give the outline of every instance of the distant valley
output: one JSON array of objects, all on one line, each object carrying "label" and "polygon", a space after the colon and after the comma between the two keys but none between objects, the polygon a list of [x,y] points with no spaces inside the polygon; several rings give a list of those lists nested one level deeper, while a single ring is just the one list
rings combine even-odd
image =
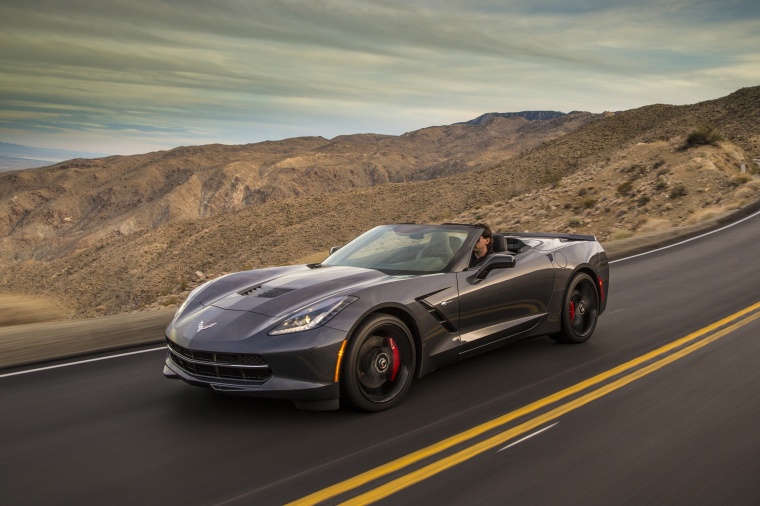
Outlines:
[{"label": "distant valley", "polygon": [[14,170],[20,170],[48,166],[54,163],[76,158],[97,158],[109,155],[102,153],[93,153],[34,147],[2,142],[0,142],[0,172]]}]

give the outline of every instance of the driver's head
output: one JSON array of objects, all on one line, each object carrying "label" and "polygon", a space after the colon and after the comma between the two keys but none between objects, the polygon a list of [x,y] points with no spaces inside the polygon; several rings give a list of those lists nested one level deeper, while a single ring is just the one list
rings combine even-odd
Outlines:
[{"label": "driver's head", "polygon": [[488,250],[492,242],[492,232],[490,228],[487,224],[482,223],[478,223],[473,226],[475,226],[483,229],[481,235],[473,249],[479,257],[483,256]]}]

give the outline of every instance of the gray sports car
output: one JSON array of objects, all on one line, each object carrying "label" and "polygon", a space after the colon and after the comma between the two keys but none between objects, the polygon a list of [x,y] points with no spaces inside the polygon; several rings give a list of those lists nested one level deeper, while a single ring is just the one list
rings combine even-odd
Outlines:
[{"label": "gray sports car", "polygon": [[581,343],[589,339],[606,304],[609,285],[609,268],[606,253],[593,236],[569,234],[493,233],[493,254],[476,267],[469,267],[471,253],[484,229],[474,225],[449,224],[439,225],[397,224],[376,227],[332,252],[322,263],[260,269],[225,275],[196,288],[181,306],[166,331],[168,350],[164,370],[165,376],[226,393],[292,399],[300,409],[336,409],[342,399],[360,410],[379,411],[392,407],[401,400],[413,380],[445,365],[520,338],[548,335],[560,342]]}]

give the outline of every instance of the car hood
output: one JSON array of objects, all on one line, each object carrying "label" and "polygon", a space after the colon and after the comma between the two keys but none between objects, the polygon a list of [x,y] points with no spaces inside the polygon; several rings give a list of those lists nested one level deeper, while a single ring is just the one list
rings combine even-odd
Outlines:
[{"label": "car hood", "polygon": [[272,317],[282,316],[314,301],[336,294],[349,294],[354,290],[371,283],[382,282],[392,277],[375,270],[340,266],[328,266],[312,269],[305,266],[299,266],[286,272],[275,273],[266,279],[249,280],[241,279],[232,286],[224,293],[213,296],[200,301],[203,306],[213,306],[221,309],[253,312]]}]

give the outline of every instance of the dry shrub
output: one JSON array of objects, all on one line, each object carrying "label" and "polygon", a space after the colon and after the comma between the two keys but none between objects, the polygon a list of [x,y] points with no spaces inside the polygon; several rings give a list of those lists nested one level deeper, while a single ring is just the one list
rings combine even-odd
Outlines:
[{"label": "dry shrub", "polygon": [[636,217],[636,218],[633,226],[634,230],[640,231],[642,227],[646,225],[650,220],[648,216],[644,215],[640,215]]},{"label": "dry shrub", "polygon": [[734,197],[738,199],[750,199],[754,197],[757,191],[757,188],[749,186],[745,186],[740,188],[733,193]]},{"label": "dry shrub", "polygon": [[695,146],[708,145],[717,145],[717,143],[724,140],[721,134],[711,125],[703,125],[690,133],[687,137],[684,148],[687,148]]},{"label": "dry shrub", "polygon": [[729,182],[730,185],[736,187],[746,184],[752,180],[752,176],[745,174],[740,174],[731,178]]},{"label": "dry shrub", "polygon": [[710,207],[702,209],[696,211],[683,222],[687,225],[690,225],[700,223],[714,218],[726,212],[727,209],[724,207]]},{"label": "dry shrub", "polygon": [[673,199],[678,198],[684,197],[688,194],[688,190],[684,184],[679,183],[674,185],[671,189],[669,193],[669,198]]},{"label": "dry shrub", "polygon": [[634,235],[633,234],[632,232],[628,230],[614,229],[611,234],[610,239],[614,241],[616,240],[620,240],[628,238]]},{"label": "dry shrub", "polygon": [[627,196],[631,194],[632,192],[633,187],[631,181],[627,181],[622,183],[616,188],[616,192],[620,195],[623,196]]},{"label": "dry shrub", "polygon": [[663,218],[651,218],[645,223],[641,225],[638,231],[644,233],[653,232],[667,229],[671,226],[668,220]]}]

